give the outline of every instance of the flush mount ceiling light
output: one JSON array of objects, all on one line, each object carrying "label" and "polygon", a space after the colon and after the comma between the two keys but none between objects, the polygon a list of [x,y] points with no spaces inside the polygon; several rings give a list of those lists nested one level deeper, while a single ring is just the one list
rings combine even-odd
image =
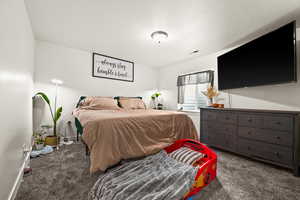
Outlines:
[{"label": "flush mount ceiling light", "polygon": [[151,37],[155,42],[160,43],[164,41],[168,38],[168,34],[166,32],[162,31],[156,31],[152,33],[151,36]]}]

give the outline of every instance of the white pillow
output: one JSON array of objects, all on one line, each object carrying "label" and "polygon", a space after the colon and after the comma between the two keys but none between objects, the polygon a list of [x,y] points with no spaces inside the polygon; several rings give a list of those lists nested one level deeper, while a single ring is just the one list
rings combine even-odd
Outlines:
[{"label": "white pillow", "polygon": [[204,157],[205,155],[204,153],[198,152],[186,147],[183,147],[176,150],[169,154],[170,157],[180,162],[182,162],[187,164],[192,165],[198,160]]}]

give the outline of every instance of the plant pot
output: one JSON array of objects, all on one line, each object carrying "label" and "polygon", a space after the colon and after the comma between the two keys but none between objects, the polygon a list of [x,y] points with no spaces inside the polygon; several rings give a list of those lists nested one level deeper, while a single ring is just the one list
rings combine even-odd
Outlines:
[{"label": "plant pot", "polygon": [[45,145],[54,146],[54,147],[58,145],[59,137],[55,136],[47,136],[45,139]]},{"label": "plant pot", "polygon": [[37,150],[39,150],[43,149],[44,145],[45,144],[35,144],[35,149]]}]

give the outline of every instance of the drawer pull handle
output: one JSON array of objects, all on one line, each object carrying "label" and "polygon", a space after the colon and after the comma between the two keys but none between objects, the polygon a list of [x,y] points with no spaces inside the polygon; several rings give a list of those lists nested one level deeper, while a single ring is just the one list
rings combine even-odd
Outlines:
[{"label": "drawer pull handle", "polygon": [[251,135],[253,133],[250,131],[248,131],[248,135]]},{"label": "drawer pull handle", "polygon": [[281,137],[280,136],[276,136],[276,139],[281,139]]},{"label": "drawer pull handle", "polygon": [[275,152],[275,154],[278,158],[280,155],[280,153],[279,152]]},{"label": "drawer pull handle", "polygon": [[248,122],[252,122],[252,119],[248,119]]},{"label": "drawer pull handle", "polygon": [[251,147],[249,146],[246,148],[249,150],[251,150]]},{"label": "drawer pull handle", "polygon": [[280,125],[282,123],[280,122],[276,122],[277,125]]}]

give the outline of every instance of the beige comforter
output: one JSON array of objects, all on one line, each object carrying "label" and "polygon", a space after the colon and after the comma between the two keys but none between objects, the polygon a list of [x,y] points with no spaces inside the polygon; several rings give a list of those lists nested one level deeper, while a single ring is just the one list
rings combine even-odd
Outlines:
[{"label": "beige comforter", "polygon": [[140,157],[152,154],[158,152],[175,141],[184,138],[197,139],[197,132],[192,121],[185,113],[172,111],[161,111],[149,109],[147,110],[90,110],[78,109],[74,111],[74,115],[79,119],[84,128],[83,139],[90,149],[90,157],[91,163],[90,170],[92,173],[100,170],[104,171],[109,167],[116,164],[123,159]]}]

